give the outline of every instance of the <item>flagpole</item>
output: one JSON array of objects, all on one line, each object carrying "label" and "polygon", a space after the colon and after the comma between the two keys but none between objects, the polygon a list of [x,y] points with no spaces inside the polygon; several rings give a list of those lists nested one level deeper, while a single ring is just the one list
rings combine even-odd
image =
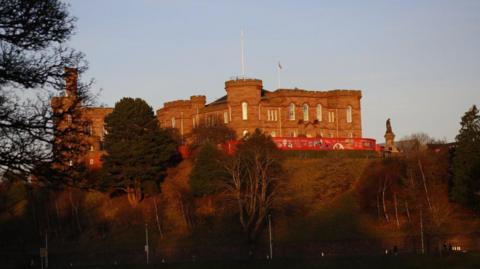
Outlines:
[{"label": "flagpole", "polygon": [[244,32],[242,29],[241,31],[241,62],[242,76],[245,77],[245,60],[244,43]]},{"label": "flagpole", "polygon": [[281,85],[281,70],[282,68],[279,60],[277,67],[277,89],[280,89]]}]

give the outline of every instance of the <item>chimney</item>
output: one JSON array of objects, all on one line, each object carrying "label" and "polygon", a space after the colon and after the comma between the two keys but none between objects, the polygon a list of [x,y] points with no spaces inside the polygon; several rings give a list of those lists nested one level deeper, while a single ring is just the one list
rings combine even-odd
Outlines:
[{"label": "chimney", "polygon": [[77,96],[78,84],[78,72],[77,68],[64,67],[65,74],[64,75],[65,77],[66,89],[66,97],[75,97]]}]

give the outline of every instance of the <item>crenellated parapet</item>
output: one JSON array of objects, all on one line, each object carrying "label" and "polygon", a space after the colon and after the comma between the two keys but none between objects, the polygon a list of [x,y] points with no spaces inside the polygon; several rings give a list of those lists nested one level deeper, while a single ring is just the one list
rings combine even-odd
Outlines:
[{"label": "crenellated parapet", "polygon": [[354,90],[348,89],[350,90],[338,89],[325,91],[315,90],[293,89],[279,89],[273,92],[269,92],[265,95],[274,97],[275,96],[303,97],[307,97],[318,98],[327,97],[348,96],[353,96],[361,98],[362,94],[361,90]]}]

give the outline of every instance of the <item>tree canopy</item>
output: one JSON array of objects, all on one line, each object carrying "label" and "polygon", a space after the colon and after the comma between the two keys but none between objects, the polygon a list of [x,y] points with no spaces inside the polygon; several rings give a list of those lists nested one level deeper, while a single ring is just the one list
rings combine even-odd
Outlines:
[{"label": "tree canopy", "polygon": [[226,182],[228,175],[225,170],[222,161],[225,154],[212,143],[205,143],[200,148],[196,156],[194,165],[190,175],[189,183],[193,194],[196,196],[202,196],[212,194],[222,189]]},{"label": "tree canopy", "polygon": [[210,143],[214,145],[223,144],[228,141],[236,139],[236,135],[234,130],[222,123],[215,123],[217,124],[209,125],[201,124],[192,129],[192,137],[193,147],[199,146],[205,143]]},{"label": "tree canopy", "polygon": [[[55,139],[55,120],[65,116],[65,113],[76,114],[71,111],[79,106],[73,105],[69,111],[63,111],[54,115],[51,110],[50,103],[51,96],[57,94],[65,89],[65,67],[75,67],[81,75],[86,69],[87,64],[82,53],[76,51],[64,45],[73,34],[75,18],[70,15],[67,9],[67,5],[58,0],[33,1],[29,0],[0,0],[0,131],[1,135],[0,144],[0,172],[30,173],[32,169],[42,162],[53,162],[53,147]],[[78,97],[75,102],[84,104],[88,103],[87,90],[91,82],[78,85]]]},{"label": "tree canopy", "polygon": [[175,164],[180,158],[177,151],[178,144],[172,137],[170,132],[159,127],[158,122],[151,107],[144,100],[137,98],[124,98],[115,104],[114,111],[105,118],[106,129],[107,133],[105,136],[105,146],[106,154],[102,157],[103,161],[103,169],[105,173],[105,186],[107,187],[126,192],[130,203],[134,206],[143,199],[146,189],[153,184],[157,184],[165,177],[167,168]]},{"label": "tree canopy", "polygon": [[475,105],[466,112],[462,118],[459,133],[456,138],[457,145],[455,151],[453,161],[453,179],[451,193],[452,199],[462,204],[478,210],[480,207],[479,202],[480,192],[480,118],[479,111]]},{"label": "tree canopy", "polygon": [[271,211],[277,188],[279,179],[283,176],[281,158],[279,151],[269,135],[263,133],[258,129],[252,134],[247,136],[238,146],[235,155],[227,160],[225,166],[229,176],[229,188],[238,205],[239,220],[242,227],[250,244],[254,244],[265,225],[265,221],[267,216]]}]

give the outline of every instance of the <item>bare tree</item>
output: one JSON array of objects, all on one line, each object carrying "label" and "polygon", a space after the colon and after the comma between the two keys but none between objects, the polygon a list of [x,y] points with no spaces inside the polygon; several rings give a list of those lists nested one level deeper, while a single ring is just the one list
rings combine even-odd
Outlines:
[{"label": "bare tree", "polygon": [[[65,76],[64,67],[69,66],[77,67],[79,74],[83,73],[87,68],[87,64],[82,53],[78,52],[63,45],[73,33],[75,18],[70,16],[64,3],[58,0],[33,1],[23,0],[0,0],[0,175],[12,173],[21,174],[27,177],[35,167],[47,163],[54,164],[60,156],[54,157],[55,136],[60,136],[56,129],[55,122],[68,114],[73,115],[78,106],[72,105],[69,109],[53,112],[50,105],[50,100],[53,95],[57,95],[65,89]],[[87,91],[92,82],[78,85],[78,98],[74,102],[88,104]],[[46,171],[43,166],[39,171]],[[65,128],[64,132],[71,131]]]},{"label": "bare tree", "polygon": [[278,181],[282,174],[281,164],[279,155],[275,145],[269,137],[257,130],[249,137],[239,145],[236,154],[229,159],[225,164],[225,168],[230,176],[229,189],[235,198],[238,207],[239,221],[247,237],[249,243],[253,245],[262,230],[265,226],[266,217],[271,211],[276,192]]}]

